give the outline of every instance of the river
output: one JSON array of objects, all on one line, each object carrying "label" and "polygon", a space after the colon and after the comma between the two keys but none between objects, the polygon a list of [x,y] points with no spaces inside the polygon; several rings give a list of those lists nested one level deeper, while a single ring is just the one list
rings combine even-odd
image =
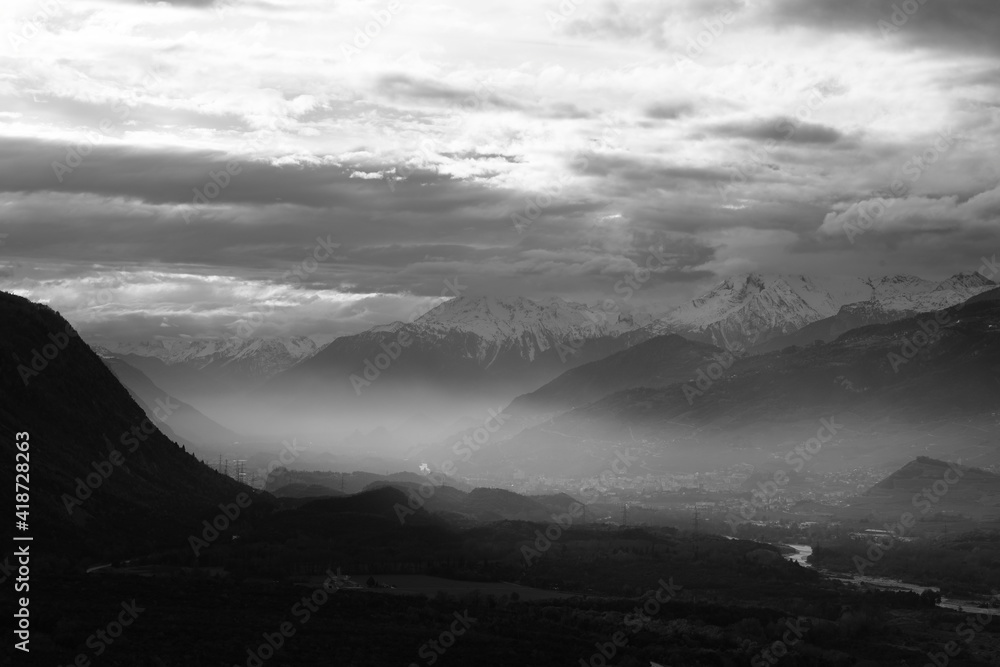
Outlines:
[{"label": "river", "polygon": [[[817,571],[829,578],[852,583],[860,587],[868,586],[884,590],[901,591],[909,591],[920,594],[927,590],[938,592],[938,588],[917,585],[886,577],[877,577],[855,574],[845,574],[816,568],[807,561],[812,552],[812,547],[807,545],[788,544],[783,546],[791,547],[796,552],[784,555],[786,559]],[[981,606],[981,601],[953,598],[942,598],[939,606],[964,612],[1000,615],[1000,608],[995,607],[991,608]]]}]

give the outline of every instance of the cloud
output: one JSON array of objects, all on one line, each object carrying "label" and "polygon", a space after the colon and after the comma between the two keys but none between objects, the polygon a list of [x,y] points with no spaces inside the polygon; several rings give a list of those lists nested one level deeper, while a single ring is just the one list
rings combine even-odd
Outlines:
[{"label": "cloud", "polygon": [[688,115],[693,111],[693,105],[689,103],[658,103],[650,106],[645,109],[645,115],[650,118],[664,120],[675,120]]},{"label": "cloud", "polygon": [[963,201],[956,194],[942,197],[912,196],[896,198],[871,198],[848,205],[840,205],[825,216],[819,232],[826,235],[846,235],[845,228],[850,226],[870,236],[910,234],[955,234],[965,231],[988,230],[1000,235],[1000,186],[990,190],[979,193]]},{"label": "cloud", "polygon": [[254,336],[310,335],[319,337],[355,333],[387,321],[408,320],[443,301],[444,296],[422,297],[404,294],[368,294],[330,289],[311,289],[220,275],[201,275],[140,269],[131,271],[91,270],[76,274],[73,278],[25,279],[8,290],[36,301],[53,304],[88,338],[142,340],[162,336],[227,337],[251,329]]},{"label": "cloud", "polygon": [[[128,291],[152,300],[145,308],[85,311],[110,332],[116,317],[149,331],[164,324],[193,331],[217,330],[240,313],[222,308],[242,292],[255,301],[273,292],[289,302],[289,332],[388,317],[390,299],[438,299],[444,281],[459,277],[473,292],[604,299],[650,244],[673,248],[677,259],[636,297],[663,304],[690,295],[710,274],[744,267],[780,271],[876,273],[890,263],[898,272],[950,274],[991,243],[992,190],[1000,179],[1000,82],[991,6],[984,2],[931,0],[884,40],[876,23],[902,1],[589,0],[552,25],[544,7],[528,0],[407,4],[370,43],[348,60],[340,46],[351,43],[377,5],[314,0],[150,3],[79,0],[42,25],[33,38],[0,56],[0,235],[0,286],[40,290],[56,302],[76,297],[52,281],[87,285],[99,276],[121,274]],[[887,184],[949,124],[961,139],[862,242],[850,245],[839,228],[852,205]],[[336,257],[298,283],[284,276],[326,236],[341,244]],[[53,164],[74,161],[72,146],[87,153],[71,171],[53,171]],[[823,101],[799,117],[812,89],[824,92]],[[531,222],[519,235],[510,217],[531,212]],[[351,314],[367,299],[382,299],[364,317]],[[24,0],[13,13],[28,18],[35,2]],[[704,47],[681,66],[694,38]],[[194,207],[195,190],[218,194]],[[154,313],[158,293],[171,308]]]},{"label": "cloud", "polygon": [[711,126],[706,130],[719,136],[746,138],[760,141],[771,140],[794,143],[821,144],[830,144],[838,142],[843,138],[843,134],[834,128],[815,123],[799,122],[796,118],[784,117],[768,119],[731,122]]},{"label": "cloud", "polygon": [[778,21],[788,21],[816,28],[860,32],[864,35],[890,43],[895,40],[909,47],[990,54],[1000,53],[1000,15],[994,0],[950,0],[943,2],[932,0],[874,0],[780,0],[774,4],[772,18]]},{"label": "cloud", "polygon": [[693,183],[714,183],[719,180],[728,179],[729,173],[721,168],[665,163],[655,159],[616,155],[597,154],[585,156],[573,165],[579,173],[590,176],[596,176],[617,181],[638,188],[678,188]]}]

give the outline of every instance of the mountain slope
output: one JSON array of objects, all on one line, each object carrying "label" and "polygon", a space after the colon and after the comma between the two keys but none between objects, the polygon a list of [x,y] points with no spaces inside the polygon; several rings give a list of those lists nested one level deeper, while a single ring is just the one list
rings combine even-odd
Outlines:
[{"label": "mountain slope", "polygon": [[[162,544],[180,545],[199,527],[201,518],[220,502],[231,502],[246,488],[210,470],[152,426],[141,408],[102,361],[55,310],[0,291],[0,437],[5,461],[14,461],[14,433],[30,432],[31,498],[32,534],[77,556],[142,553]],[[68,513],[64,499],[73,497],[79,482],[105,463],[112,471],[83,503]],[[107,462],[114,448],[124,458],[119,468]]]},{"label": "mountain slope", "polygon": [[198,449],[198,453],[206,455],[216,452],[246,438],[212,420],[188,404],[171,396],[158,387],[144,374],[122,360],[112,357],[103,359],[107,366],[145,409],[148,417],[162,429],[165,427],[184,440],[184,444],[190,444]]},{"label": "mountain slope", "polygon": [[858,328],[825,345],[737,359],[728,374],[710,383],[686,382],[660,388],[636,388],[617,392],[528,429],[495,448],[483,448],[474,462],[482,466],[530,466],[540,474],[567,474],[571,470],[600,470],[623,446],[638,447],[652,457],[668,455],[676,462],[689,454],[703,456],[712,451],[726,453],[748,445],[766,451],[792,447],[814,436],[822,418],[850,415],[851,445],[857,455],[881,446],[921,446],[952,455],[966,447],[966,455],[994,463],[1000,445],[997,408],[1000,398],[1000,302],[988,300],[942,311],[947,323],[929,342],[923,332],[935,318],[927,314],[892,323]]},{"label": "mountain slope", "polygon": [[[871,324],[882,324],[955,305],[975,295],[988,293],[996,288],[993,283],[978,273],[960,273],[936,285],[929,291],[925,291],[926,281],[918,283],[913,281],[884,279],[875,285],[872,299],[843,306],[835,315],[809,324],[796,331],[776,337],[754,346],[750,351],[754,353],[760,353],[779,350],[791,345],[804,346],[818,341],[827,342],[852,329]],[[920,289],[914,289],[914,285],[919,285]]]},{"label": "mountain slope", "polygon": [[734,358],[721,350],[708,344],[690,341],[678,335],[670,334],[651,339],[602,359],[571,369],[535,391],[516,398],[506,410],[516,418],[528,418],[533,416],[558,413],[576,407],[581,407],[614,392],[635,387],[662,387],[682,382],[694,376],[698,368],[720,359],[729,364]]},{"label": "mountain slope", "polygon": [[958,514],[979,520],[1000,518],[1000,476],[980,469],[925,457],[918,457],[876,484],[861,496],[847,503],[852,510],[862,509],[874,512],[899,513],[908,511],[919,517],[942,513]]},{"label": "mountain slope", "polygon": [[122,360],[144,373],[157,385],[178,398],[203,406],[221,395],[244,391],[314,355],[320,349],[312,339],[305,337],[279,338],[245,338],[233,337],[225,339],[166,338],[141,342],[99,341],[94,347],[103,356]]},{"label": "mountain slope", "polygon": [[[429,423],[449,423],[462,416],[500,407],[515,396],[537,388],[569,368],[604,357],[650,337],[639,326],[649,320],[627,315],[605,317],[600,311],[554,298],[540,303],[521,298],[459,297],[436,307],[412,323],[395,323],[336,339],[314,356],[273,378],[255,395],[260,401],[279,406],[285,413],[298,415],[302,424],[322,410],[331,417],[319,427],[326,433],[339,428],[344,436],[355,430],[369,430],[372,423],[400,423],[420,412]],[[411,432],[414,440],[438,434],[439,428]]]}]

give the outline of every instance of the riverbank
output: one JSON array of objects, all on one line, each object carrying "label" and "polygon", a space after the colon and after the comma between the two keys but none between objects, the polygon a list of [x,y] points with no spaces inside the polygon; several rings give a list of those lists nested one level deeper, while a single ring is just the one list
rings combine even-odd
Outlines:
[{"label": "riverbank", "polygon": [[[919,595],[928,590],[940,593],[938,588],[919,585],[891,578],[836,572],[815,567],[807,561],[812,553],[812,547],[807,545],[791,544],[775,546],[791,548],[795,553],[785,553],[784,557],[788,560],[817,571],[828,578],[855,585],[860,588],[869,587],[881,590],[914,592]],[[981,613],[993,615],[1000,615],[1000,606],[987,607],[986,605],[992,598],[986,597],[981,599],[941,598],[938,606],[963,612]]]}]

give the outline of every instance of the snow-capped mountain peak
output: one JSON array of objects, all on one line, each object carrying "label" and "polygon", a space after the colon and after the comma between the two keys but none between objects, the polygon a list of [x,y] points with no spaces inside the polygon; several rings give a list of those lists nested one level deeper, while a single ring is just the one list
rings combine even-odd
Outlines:
[{"label": "snow-capped mountain peak", "polygon": [[745,349],[777,335],[789,333],[813,322],[833,316],[846,305],[866,303],[873,312],[896,313],[901,317],[914,312],[926,312],[952,306],[994,285],[978,274],[958,274],[940,284],[907,274],[866,278],[844,277],[819,277],[747,273],[728,277],[690,303],[667,312],[656,326],[658,332],[674,332],[710,341],[717,345],[734,349]]},{"label": "snow-capped mountain peak", "polygon": [[984,288],[991,288],[996,287],[994,283],[978,272],[974,271],[969,271],[956,274],[938,284],[934,289],[944,291],[948,290],[955,291],[975,290],[976,294]]}]

